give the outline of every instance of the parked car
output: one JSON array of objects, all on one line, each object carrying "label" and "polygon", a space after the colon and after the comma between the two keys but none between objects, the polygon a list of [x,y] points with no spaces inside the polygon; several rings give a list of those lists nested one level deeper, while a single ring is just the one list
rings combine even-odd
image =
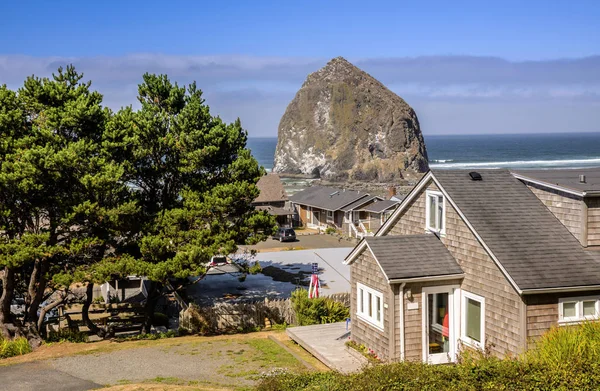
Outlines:
[{"label": "parked car", "polygon": [[291,228],[279,228],[276,233],[272,236],[272,239],[277,239],[281,242],[288,241],[294,241],[296,240],[296,236],[295,231]]}]

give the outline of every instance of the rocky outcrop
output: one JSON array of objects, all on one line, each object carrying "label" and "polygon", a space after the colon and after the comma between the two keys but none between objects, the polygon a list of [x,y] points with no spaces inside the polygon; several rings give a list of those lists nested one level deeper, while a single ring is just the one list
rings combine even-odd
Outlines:
[{"label": "rocky outcrop", "polygon": [[418,119],[413,109],[401,98],[371,76],[353,65],[343,58],[339,57],[332,60],[323,68],[309,75],[299,91],[289,105],[279,124],[277,145],[274,164],[274,172],[319,177],[332,181],[392,182],[405,177],[414,177],[428,169],[427,154]]}]

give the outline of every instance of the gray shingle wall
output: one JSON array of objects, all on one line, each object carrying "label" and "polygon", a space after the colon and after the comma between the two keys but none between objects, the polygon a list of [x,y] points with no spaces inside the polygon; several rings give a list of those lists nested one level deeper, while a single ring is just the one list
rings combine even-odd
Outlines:
[{"label": "gray shingle wall", "polygon": [[600,295],[600,291],[592,291],[588,292],[579,292],[556,294],[532,295],[525,296],[525,300],[527,304],[527,333],[528,345],[531,346],[539,337],[553,326],[557,325],[559,314],[558,303],[560,298]]},{"label": "gray shingle wall", "polygon": [[[419,196],[414,199],[410,204],[406,206],[402,213],[398,218],[389,232],[388,235],[402,235],[421,234],[425,232],[426,217],[425,212],[425,192],[422,192]],[[435,185],[430,184],[432,189],[438,189]]]},{"label": "gray shingle wall", "polygon": [[[378,356],[386,360],[390,358],[389,349],[389,329],[390,325],[389,312],[385,305],[391,302],[391,294],[390,287],[376,262],[367,248],[351,266],[350,271],[350,281],[352,289],[351,294],[351,327],[352,339],[374,350]],[[357,308],[357,291],[356,286],[357,282],[383,293],[384,305],[383,311],[384,317],[384,331],[381,331],[360,319],[356,316]]]},{"label": "gray shingle wall", "polygon": [[588,207],[588,246],[600,246],[600,197],[596,197],[585,199]]},{"label": "gray shingle wall", "polygon": [[581,208],[582,199],[576,196],[572,195],[552,189],[541,187],[535,184],[528,184],[528,188],[535,194],[573,235],[582,243],[582,215]]}]

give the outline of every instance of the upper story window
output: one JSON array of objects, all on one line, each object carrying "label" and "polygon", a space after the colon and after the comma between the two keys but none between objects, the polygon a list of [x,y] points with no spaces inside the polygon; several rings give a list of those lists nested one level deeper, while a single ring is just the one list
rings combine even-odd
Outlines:
[{"label": "upper story window", "polygon": [[445,200],[441,192],[428,190],[426,193],[426,230],[431,231],[437,232],[442,234],[445,233]]},{"label": "upper story window", "polygon": [[565,298],[559,299],[559,323],[579,322],[584,320],[597,319],[600,312],[600,297],[596,296],[589,296],[587,297],[581,297]]}]

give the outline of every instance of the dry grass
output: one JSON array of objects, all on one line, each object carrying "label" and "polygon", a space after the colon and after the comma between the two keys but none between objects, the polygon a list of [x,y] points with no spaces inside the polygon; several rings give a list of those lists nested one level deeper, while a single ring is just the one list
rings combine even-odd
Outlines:
[{"label": "dry grass", "polygon": [[102,389],[102,391],[175,391],[179,390],[186,391],[230,391],[230,389],[199,386],[168,385],[170,384],[129,384],[127,385],[122,385],[114,386]]}]

